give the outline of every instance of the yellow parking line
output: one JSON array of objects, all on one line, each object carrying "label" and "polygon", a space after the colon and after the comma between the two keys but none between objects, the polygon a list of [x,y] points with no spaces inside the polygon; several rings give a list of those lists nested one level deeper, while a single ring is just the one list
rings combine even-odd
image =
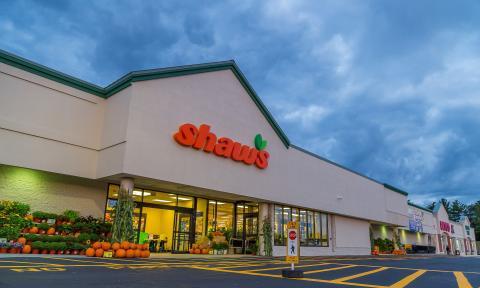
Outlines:
[{"label": "yellow parking line", "polygon": [[455,271],[457,272],[454,272],[455,277],[459,288],[473,288],[469,281],[468,280],[464,275],[462,272],[461,272]]},{"label": "yellow parking line", "polygon": [[47,257],[43,257],[41,258],[50,259],[61,260],[77,262],[86,263],[102,264],[119,265],[125,265],[123,264],[119,264],[110,262],[100,261],[95,261],[83,260],[67,258],[53,257],[45,258]]},{"label": "yellow parking line", "polygon": [[[282,266],[278,267],[272,267],[259,269],[249,270],[251,272],[268,271],[272,270],[285,269],[290,268],[290,266]],[[298,265],[294,266],[298,268],[303,267],[322,266],[328,265],[328,263],[319,263],[315,264]],[[334,265],[341,265],[343,264],[339,264],[335,263]]]},{"label": "yellow parking line", "polygon": [[426,270],[419,270],[411,274],[397,282],[388,287],[390,288],[402,288],[406,286],[422,275],[428,271]]},{"label": "yellow parking line", "polygon": [[331,268],[321,269],[319,270],[305,271],[304,274],[308,274],[319,273],[331,271],[340,270],[354,267],[358,267],[358,265],[348,265],[344,266]]},{"label": "yellow parking line", "polygon": [[[59,266],[60,264],[47,263],[43,262],[37,262],[27,261],[9,260],[0,260],[0,262],[5,263],[15,263],[28,264],[32,265],[33,264],[42,265]],[[2,267],[1,265],[0,267]]]},{"label": "yellow parking line", "polygon": [[340,278],[332,280],[334,282],[342,282],[357,278],[372,274],[377,273],[388,269],[390,268],[385,267],[381,267],[370,271],[365,271],[367,272],[360,273],[353,275]]}]

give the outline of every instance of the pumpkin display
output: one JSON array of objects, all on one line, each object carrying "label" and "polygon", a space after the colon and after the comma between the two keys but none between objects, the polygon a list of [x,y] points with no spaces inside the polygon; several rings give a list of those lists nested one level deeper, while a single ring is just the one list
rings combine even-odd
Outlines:
[{"label": "pumpkin display", "polygon": [[194,254],[194,250],[192,247],[190,250],[189,248],[189,253],[192,254]]},{"label": "pumpkin display", "polygon": [[85,254],[87,257],[91,257],[95,256],[95,249],[91,248],[88,248],[85,253]]},{"label": "pumpkin display", "polygon": [[144,258],[148,258],[150,255],[150,251],[148,250],[143,250],[141,254],[141,257]]},{"label": "pumpkin display", "polygon": [[140,249],[136,249],[135,252],[135,256],[133,257],[137,258],[140,258],[142,254],[142,250]]},{"label": "pumpkin display", "polygon": [[197,248],[198,249],[194,249],[194,253],[196,254],[200,254],[201,252],[201,250]]},{"label": "pumpkin display", "polygon": [[29,233],[33,234],[37,234],[39,231],[38,227],[37,227],[33,226],[35,227],[30,228]]},{"label": "pumpkin display", "polygon": [[121,247],[120,243],[116,242],[112,244],[111,248],[115,251],[121,248]]},{"label": "pumpkin display", "polygon": [[101,244],[101,248],[105,251],[106,251],[110,250],[111,246],[111,243],[107,242],[102,242]]},{"label": "pumpkin display", "polygon": [[96,249],[95,252],[95,257],[103,257],[104,251],[102,248],[98,248],[100,249]]},{"label": "pumpkin display", "polygon": [[135,255],[135,250],[131,249],[128,249],[126,252],[126,258],[133,258]]},{"label": "pumpkin display", "polygon": [[115,255],[116,258],[124,258],[126,255],[125,256],[126,252],[124,249],[120,248],[121,249],[116,250]]},{"label": "pumpkin display", "polygon": [[121,244],[121,248],[125,250],[131,249],[130,248],[130,243],[127,241],[123,241]]},{"label": "pumpkin display", "polygon": [[205,248],[203,249],[202,250],[202,254],[208,254],[209,253],[209,249]]},{"label": "pumpkin display", "polygon": [[27,244],[26,243],[26,238],[22,237],[21,237],[17,239],[17,242],[22,244],[23,245]]},{"label": "pumpkin display", "polygon": [[137,245],[134,243],[130,243],[129,248],[129,249],[134,250],[136,249]]},{"label": "pumpkin display", "polygon": [[102,247],[102,246],[101,242],[97,242],[99,241],[95,242],[94,242],[92,246],[92,248],[96,250],[97,249],[103,248]]},{"label": "pumpkin display", "polygon": [[148,250],[149,249],[149,245],[150,244],[146,243],[144,244],[143,245],[143,250]]},{"label": "pumpkin display", "polygon": [[54,235],[55,233],[55,228],[51,227],[47,230],[46,234],[47,232],[47,235]]}]

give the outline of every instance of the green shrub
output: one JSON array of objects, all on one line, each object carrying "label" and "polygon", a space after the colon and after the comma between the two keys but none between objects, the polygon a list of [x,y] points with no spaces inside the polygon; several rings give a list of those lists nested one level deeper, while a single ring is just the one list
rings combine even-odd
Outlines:
[{"label": "green shrub", "polygon": [[72,222],[76,221],[79,217],[79,213],[78,211],[70,210],[66,210],[63,212],[63,216],[65,216],[68,220],[68,221]]}]

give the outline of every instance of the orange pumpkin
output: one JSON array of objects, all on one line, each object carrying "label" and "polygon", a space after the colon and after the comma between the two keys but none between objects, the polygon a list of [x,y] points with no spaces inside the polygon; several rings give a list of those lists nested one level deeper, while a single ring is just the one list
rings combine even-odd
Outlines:
[{"label": "orange pumpkin", "polygon": [[21,237],[17,239],[17,242],[22,244],[23,245],[27,244],[26,243],[26,238],[22,237]]},{"label": "orange pumpkin", "polygon": [[130,247],[130,243],[127,241],[123,241],[121,244],[121,248],[125,250],[128,250]]},{"label": "orange pumpkin", "polygon": [[202,254],[208,254],[209,253],[209,249],[202,249]]},{"label": "orange pumpkin", "polygon": [[148,250],[149,249],[149,245],[150,244],[146,243],[144,244],[143,245],[143,250]]},{"label": "orange pumpkin", "polygon": [[95,252],[95,256],[98,257],[103,257],[104,251],[102,248],[98,248],[100,249],[96,249]]},{"label": "orange pumpkin", "polygon": [[95,249],[91,248],[88,248],[85,253],[85,254],[87,257],[91,257],[95,256]]},{"label": "orange pumpkin", "polygon": [[134,243],[130,243],[129,245],[129,249],[134,250],[136,249],[136,244]]},{"label": "orange pumpkin", "polygon": [[102,246],[102,244],[101,243],[97,241],[98,242],[94,242],[92,246],[92,249],[93,247],[96,251],[96,249],[100,249]]},{"label": "orange pumpkin", "polygon": [[189,249],[189,253],[192,254],[194,254],[194,249],[192,248],[193,249]]},{"label": "orange pumpkin", "polygon": [[194,253],[196,254],[200,254],[201,252],[201,250],[197,248],[198,249],[194,249]]},{"label": "orange pumpkin", "polygon": [[117,251],[116,249],[115,256],[115,257],[120,258],[124,258],[126,253],[127,252],[123,249],[118,249]]},{"label": "orange pumpkin", "polygon": [[129,258],[133,258],[135,255],[135,250],[131,249],[128,249],[126,252],[126,257]]},{"label": "orange pumpkin", "polygon": [[142,251],[141,257],[144,258],[149,258],[150,255],[150,251],[146,250]]},{"label": "orange pumpkin", "polygon": [[134,251],[136,252],[135,253],[134,257],[136,258],[140,258],[142,254],[142,250],[138,249]]},{"label": "orange pumpkin", "polygon": [[37,234],[39,231],[38,227],[32,227],[31,229],[30,227],[29,233],[33,234]]},{"label": "orange pumpkin", "polygon": [[55,233],[55,228],[51,227],[47,230],[47,235],[54,235]]},{"label": "orange pumpkin", "polygon": [[113,243],[111,248],[115,251],[121,248],[121,247],[120,243],[114,242],[116,243]]},{"label": "orange pumpkin", "polygon": [[110,250],[111,244],[112,243],[106,242],[102,242],[101,244],[101,248],[106,251]]},{"label": "orange pumpkin", "polygon": [[31,246],[29,245],[25,245],[22,250],[22,253],[25,254],[30,254],[31,252]]},{"label": "orange pumpkin", "polygon": [[198,244],[192,244],[192,249],[197,249],[198,248]]}]

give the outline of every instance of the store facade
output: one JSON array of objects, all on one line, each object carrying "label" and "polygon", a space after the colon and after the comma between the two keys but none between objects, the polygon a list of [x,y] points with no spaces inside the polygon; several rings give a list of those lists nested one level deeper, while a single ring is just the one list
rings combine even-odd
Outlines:
[{"label": "store facade", "polygon": [[0,53],[0,176],[0,194],[7,199],[26,201],[35,209],[55,211],[68,208],[109,220],[119,189],[128,189],[136,202],[135,225],[139,239],[154,239],[158,251],[185,252],[192,243],[212,231],[223,231],[229,234],[236,252],[244,252],[252,245],[259,245],[262,254],[262,228],[266,220],[273,228],[272,243],[274,255],[285,255],[284,236],[286,221],[299,220],[302,238],[301,255],[336,255],[369,254],[371,249],[370,227],[372,223],[400,228],[408,221],[407,193],[359,174],[294,145],[288,139],[233,61],[133,72],[126,75],[105,88],[84,82],[5,52]]}]

